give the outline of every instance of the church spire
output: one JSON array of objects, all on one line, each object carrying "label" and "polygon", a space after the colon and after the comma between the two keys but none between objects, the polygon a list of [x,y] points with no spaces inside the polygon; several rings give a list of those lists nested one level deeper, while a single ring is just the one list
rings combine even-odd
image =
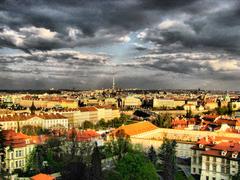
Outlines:
[{"label": "church spire", "polygon": [[34,104],[34,101],[32,101],[32,106],[31,104],[30,110],[32,115],[35,114],[36,108]]}]

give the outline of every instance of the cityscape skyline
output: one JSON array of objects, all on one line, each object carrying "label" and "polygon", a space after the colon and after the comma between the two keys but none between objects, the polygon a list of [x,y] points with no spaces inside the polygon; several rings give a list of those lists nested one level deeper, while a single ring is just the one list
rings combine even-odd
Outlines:
[{"label": "cityscape skyline", "polygon": [[174,0],[170,2],[166,0],[161,1],[153,0],[146,1],[142,0],[107,1],[101,2],[97,0],[89,1],[62,0],[58,1],[25,1],[5,0],[0,2],[0,76],[1,89],[92,89],[111,88],[113,71],[115,71],[115,82],[117,87],[123,88],[156,89],[200,89],[240,90],[236,85],[239,81],[240,59],[238,50],[240,42],[239,1],[233,0],[226,1],[220,0],[188,0],[181,2]]}]

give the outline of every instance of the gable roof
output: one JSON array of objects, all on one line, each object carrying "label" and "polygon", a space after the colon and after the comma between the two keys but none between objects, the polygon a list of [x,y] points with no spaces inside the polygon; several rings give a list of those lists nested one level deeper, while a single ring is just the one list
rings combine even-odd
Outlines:
[{"label": "gable roof", "polygon": [[120,132],[122,131],[126,135],[131,136],[144,133],[150,131],[157,129],[158,129],[158,127],[147,121],[144,121],[140,122],[128,125],[123,125],[118,128],[114,130],[112,134],[115,135]]}]

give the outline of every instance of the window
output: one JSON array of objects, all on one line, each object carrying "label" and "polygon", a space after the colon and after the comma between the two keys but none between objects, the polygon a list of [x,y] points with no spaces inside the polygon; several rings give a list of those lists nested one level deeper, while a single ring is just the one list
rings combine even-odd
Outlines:
[{"label": "window", "polygon": [[216,157],[213,157],[213,162],[216,162]]},{"label": "window", "polygon": [[206,176],[206,180],[209,180],[209,178],[210,177]]},{"label": "window", "polygon": [[196,168],[193,168],[193,172],[195,173],[196,172]]},{"label": "window", "polygon": [[221,166],[221,173],[227,173],[225,172],[226,170],[225,166]]},{"label": "window", "polygon": [[213,176],[212,180],[216,180],[215,176],[214,178]]},{"label": "window", "polygon": [[200,165],[202,162],[202,157],[200,155],[199,160]]},{"label": "window", "polygon": [[16,168],[18,168],[18,161],[15,161]]},{"label": "window", "polygon": [[214,163],[213,168],[213,172],[216,172],[216,165]]},{"label": "window", "polygon": [[206,171],[209,171],[209,165],[206,165]]},{"label": "window", "polygon": [[18,157],[18,152],[17,150],[15,156]]},{"label": "window", "polygon": [[206,161],[209,161],[209,156],[207,156],[206,159]]},{"label": "window", "polygon": [[223,163],[225,163],[225,159],[222,158],[221,161]]},{"label": "window", "polygon": [[193,162],[195,165],[196,161],[196,157],[193,157]]}]

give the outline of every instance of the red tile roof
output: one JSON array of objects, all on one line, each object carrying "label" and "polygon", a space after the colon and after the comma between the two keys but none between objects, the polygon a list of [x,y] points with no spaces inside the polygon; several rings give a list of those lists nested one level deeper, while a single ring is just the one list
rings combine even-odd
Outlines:
[{"label": "red tile roof", "polygon": [[82,112],[94,111],[98,111],[97,110],[95,107],[91,106],[87,107],[81,107],[78,109]]},{"label": "red tile roof", "polygon": [[228,124],[230,126],[235,126],[236,124],[236,120],[227,119],[219,118],[220,119],[216,119],[214,122],[218,125],[224,124]]},{"label": "red tile roof", "polygon": [[87,130],[79,130],[72,128],[74,129],[70,129],[67,133],[67,140],[71,140],[72,136],[73,136],[73,134],[76,139],[76,141],[91,141],[91,140],[100,136],[100,134],[99,134],[94,130],[89,129]]},{"label": "red tile roof", "polygon": [[52,176],[45,174],[39,173],[41,174],[34,175],[36,176],[31,177],[32,180],[55,180],[56,178]]},{"label": "red tile roof", "polygon": [[38,117],[44,119],[66,119],[66,117],[64,117],[64,116],[57,113],[55,114],[51,113],[49,114],[45,113],[37,115],[36,114],[34,115],[27,113],[23,114],[9,115],[6,115],[0,116],[0,122],[7,121],[22,121],[30,119],[34,117]]},{"label": "red tile roof", "polygon": [[[29,136],[22,133],[17,133],[13,130],[2,130],[3,134],[6,140],[5,143],[6,146],[12,146],[14,148],[20,147],[24,147],[28,144],[43,144],[47,139],[47,137],[45,136]],[[29,142],[26,141],[29,140]]]}]

